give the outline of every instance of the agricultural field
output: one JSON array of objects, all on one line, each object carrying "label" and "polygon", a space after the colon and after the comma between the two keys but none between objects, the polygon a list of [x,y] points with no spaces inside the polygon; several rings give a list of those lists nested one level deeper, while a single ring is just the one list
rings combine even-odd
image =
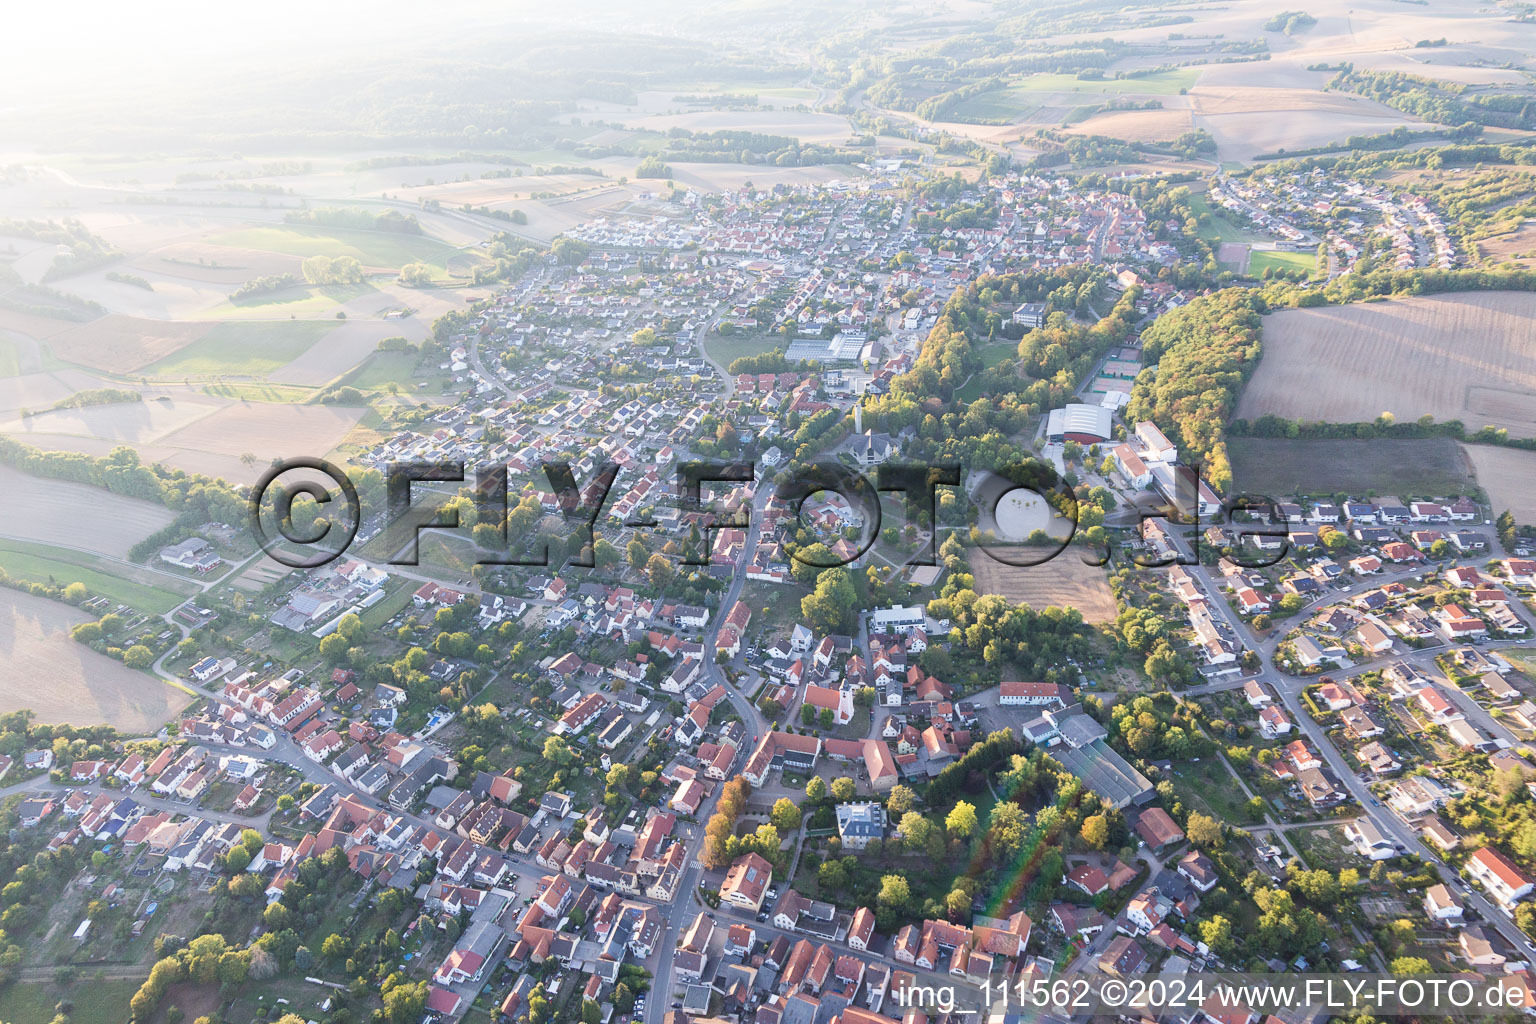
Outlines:
[{"label": "agricultural field", "polygon": [[1107,582],[1104,568],[1083,564],[1080,549],[1070,548],[1043,564],[1024,567],[1003,564],[978,551],[971,552],[969,559],[978,594],[1000,594],[1013,603],[1026,604],[1037,609],[1053,605],[1078,609],[1087,623],[1112,622],[1118,611]]},{"label": "agricultural field", "polygon": [[1110,110],[1097,113],[1064,129],[1071,134],[1096,135],[1122,139],[1129,142],[1162,142],[1172,140],[1194,128],[1193,119],[1189,110],[1168,107],[1163,109],[1136,110],[1130,111]]},{"label": "agricultural field", "polygon": [[1536,452],[1485,445],[1462,445],[1462,449],[1470,460],[1479,485],[1487,492],[1492,507],[1499,512],[1510,510],[1519,524],[1526,525],[1536,524]]},{"label": "agricultural field", "polygon": [[285,320],[219,323],[180,350],[144,368],[145,376],[176,379],[190,377],[231,376],[260,377],[288,364],[306,352],[325,335],[336,329],[334,321]]},{"label": "agricultural field", "polygon": [[[9,670],[0,677],[0,711],[8,712],[25,708],[35,711],[40,721],[84,725],[106,723],[131,734],[152,731],[191,702],[191,696],[146,673],[136,671],[71,639],[69,630],[92,617],[65,604],[11,590],[0,590],[0,655]],[[37,680],[48,680],[47,687],[37,686]]]},{"label": "agricultural field", "polygon": [[10,538],[75,548],[118,559],[122,559],[133,544],[168,525],[175,517],[169,510],[146,501],[115,494],[87,484],[32,476],[7,466],[0,466],[0,494],[5,495],[5,518],[0,533]]},{"label": "agricultural field", "polygon": [[280,226],[250,226],[211,236],[206,240],[209,244],[257,250],[302,258],[318,255],[333,257],[350,256],[357,259],[366,269],[395,270],[406,263],[421,262],[434,266],[446,276],[447,263],[458,250],[428,236],[385,231],[361,231],[284,224]]},{"label": "agricultural field", "polygon": [[251,403],[226,407],[185,429],[168,435],[142,451],[146,460],[162,461],[176,467],[222,477],[234,483],[250,483],[260,476],[273,458],[304,455],[322,457],[335,449],[361,419],[366,409],[321,405],[286,406],[265,403]]},{"label": "agricultural field", "polygon": [[393,387],[403,393],[412,393],[420,382],[417,372],[420,356],[415,351],[376,351],[344,377],[341,383],[365,391],[386,391]]},{"label": "agricultural field", "polygon": [[338,379],[377,354],[378,342],[388,336],[403,336],[416,343],[425,339],[429,333],[430,319],[425,317],[415,317],[407,319],[387,321],[350,319],[338,325],[333,322],[320,322],[312,329],[319,339],[268,376],[272,382],[310,387],[322,386]]},{"label": "agricultural field", "polygon": [[1236,416],[1252,420],[1267,414],[1317,421],[1366,422],[1387,411],[1404,421],[1431,414],[1438,420],[1461,420],[1474,430],[1488,424],[1509,429],[1512,436],[1536,437],[1536,335],[1529,326],[1536,313],[1536,294],[1489,291],[1284,311],[1265,317],[1264,354],[1239,403]]},{"label": "agricultural field", "polygon": [[47,345],[58,359],[90,369],[113,374],[128,374],[173,355],[208,334],[216,325],[208,320],[162,321],[112,314],[99,320],[72,326],[46,339]]},{"label": "agricultural field", "polygon": [[1354,440],[1233,437],[1228,442],[1235,491],[1280,497],[1297,494],[1395,494],[1406,499],[1409,495],[1444,496],[1463,493],[1472,482],[1473,467],[1458,443],[1448,438]]}]

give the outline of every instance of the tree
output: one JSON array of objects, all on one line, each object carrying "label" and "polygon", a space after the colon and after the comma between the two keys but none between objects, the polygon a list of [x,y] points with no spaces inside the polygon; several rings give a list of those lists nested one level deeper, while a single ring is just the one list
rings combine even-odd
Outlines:
[{"label": "tree", "polygon": [[827,783],[818,775],[812,775],[806,784],[805,793],[808,800],[815,802],[820,802],[826,799],[828,791]]},{"label": "tree", "polygon": [[819,891],[826,896],[834,897],[838,894],[845,892],[850,883],[849,872],[840,859],[829,859],[821,864],[818,870],[817,880]]},{"label": "tree", "polygon": [[907,812],[913,809],[916,803],[917,795],[913,789],[902,784],[897,784],[890,790],[887,800],[887,808],[889,815],[892,819],[898,819]]},{"label": "tree", "polygon": [[882,877],[877,900],[880,905],[898,911],[904,909],[910,901],[911,895],[909,883],[903,875],[888,874]]},{"label": "tree", "polygon": [[991,812],[988,835],[995,857],[1000,860],[1010,860],[1022,850],[1030,832],[1028,817],[1022,808],[1010,801],[999,801]]},{"label": "tree", "polygon": [[1401,956],[1392,960],[1389,965],[1389,970],[1392,974],[1400,976],[1406,975],[1429,974],[1432,970],[1430,963],[1424,957]]},{"label": "tree", "polygon": [[232,875],[238,874],[246,870],[252,858],[251,854],[242,844],[231,847],[225,858],[224,865],[227,871]]},{"label": "tree", "polygon": [[898,831],[906,848],[920,851],[926,844],[934,829],[933,823],[916,811],[910,811],[903,815],[898,824]]},{"label": "tree", "polygon": [[1231,929],[1231,922],[1225,917],[1221,915],[1216,915],[1201,923],[1199,933],[1202,941],[1206,943],[1212,951],[1219,955],[1223,955],[1231,950],[1232,946]]},{"label": "tree", "polygon": [[638,570],[644,566],[649,555],[648,550],[643,542],[638,538],[632,538],[626,546],[625,555],[627,561],[631,568]]},{"label": "tree", "polygon": [[657,588],[664,588],[675,578],[675,570],[672,564],[665,555],[658,553],[649,556],[644,565],[644,572],[649,582]]},{"label": "tree", "polygon": [[1081,837],[1092,848],[1102,850],[1105,846],[1109,839],[1109,824],[1106,815],[1102,813],[1098,813],[1085,818],[1081,827]]},{"label": "tree", "polygon": [[427,995],[427,983],[424,981],[413,984],[398,984],[383,993],[383,1001],[384,1013],[390,1024],[415,1024],[421,1017]]},{"label": "tree", "polygon": [[856,794],[856,783],[851,777],[843,776],[833,780],[830,790],[834,801],[841,803],[851,801]]},{"label": "tree", "polygon": [[323,638],[319,645],[319,654],[333,664],[339,664],[346,659],[348,649],[350,645],[348,639],[336,630]]},{"label": "tree", "polygon": [[1186,826],[1186,834],[1193,845],[1206,848],[1219,848],[1222,842],[1222,824],[1213,817],[1195,812],[1190,814]]},{"label": "tree", "polygon": [[398,280],[401,285],[414,288],[429,287],[433,283],[432,269],[428,264],[416,262],[403,265],[400,270]]},{"label": "tree", "polygon": [[574,760],[575,755],[563,737],[553,735],[547,738],[543,746],[543,756],[546,761],[560,765],[565,765]]},{"label": "tree", "polygon": [[154,662],[154,655],[150,648],[139,644],[135,644],[126,649],[123,654],[123,662],[127,667],[135,669],[146,669]]},{"label": "tree", "polygon": [[334,962],[340,960],[346,956],[348,951],[348,941],[338,933],[332,933],[326,937],[321,946],[321,955],[327,959]]},{"label": "tree", "polygon": [[786,797],[781,797],[774,803],[770,815],[770,820],[781,834],[788,834],[799,828],[802,815],[800,808],[791,800]]},{"label": "tree", "polygon": [[964,839],[974,834],[978,821],[975,806],[967,801],[958,801],[946,817],[946,829],[952,837]]},{"label": "tree", "polygon": [[848,571],[840,568],[822,570],[813,592],[801,599],[801,612],[811,629],[820,633],[850,633],[858,598],[857,592]]}]

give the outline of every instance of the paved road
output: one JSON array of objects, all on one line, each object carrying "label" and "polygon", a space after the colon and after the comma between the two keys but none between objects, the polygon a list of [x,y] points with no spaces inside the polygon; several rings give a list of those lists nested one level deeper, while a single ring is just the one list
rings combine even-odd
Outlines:
[{"label": "paved road", "polygon": [[[1299,698],[1304,687],[1315,680],[1311,677],[1291,677],[1276,670],[1272,659],[1283,631],[1278,630],[1270,637],[1261,641],[1246,621],[1229,614],[1210,569],[1202,565],[1188,565],[1187,570],[1203,585],[1210,599],[1209,604],[1215,614],[1229,622],[1247,647],[1259,653],[1264,667],[1255,677],[1275,691],[1303,736],[1318,753],[1372,824],[1405,849],[1424,852],[1415,831],[1380,802],[1350,767],[1325,730],[1311,716]],[[1432,854],[1424,855],[1447,884],[1515,949],[1528,959],[1536,959],[1536,947],[1507,916],[1475,889],[1464,884],[1458,874]],[[1431,571],[1428,566],[1370,578],[1369,587]],[[1309,615],[1323,604],[1342,603],[1355,594],[1333,594],[1310,602],[1303,614]],[[1351,668],[1352,676],[1372,665],[1401,660],[1399,655]],[[1186,555],[1188,546],[1177,530],[1168,532],[1173,542]],[[1462,565],[1485,566],[1493,555],[1458,562]]]}]

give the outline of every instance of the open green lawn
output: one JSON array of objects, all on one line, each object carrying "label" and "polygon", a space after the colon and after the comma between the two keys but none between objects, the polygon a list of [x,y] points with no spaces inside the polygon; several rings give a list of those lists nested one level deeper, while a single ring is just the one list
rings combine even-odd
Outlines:
[{"label": "open green lawn", "polygon": [[215,376],[219,375],[262,376],[285,365],[306,351],[338,324],[328,321],[280,320],[276,321],[220,323],[198,340],[146,368],[143,374],[153,377]]},{"label": "open green lawn", "polygon": [[144,584],[125,579],[113,571],[114,566],[87,553],[18,540],[0,540],[0,566],[12,577],[27,581],[65,585],[74,582],[81,582],[93,593],[147,612],[163,615],[196,590],[191,581],[183,585],[165,576],[164,586]]},{"label": "open green lawn", "polygon": [[1248,267],[1248,276],[1257,277],[1267,268],[1282,269],[1289,271],[1302,271],[1311,276],[1318,272],[1316,252],[1301,252],[1270,250],[1255,250],[1250,252]]},{"label": "open green lawn", "polygon": [[352,256],[365,266],[396,269],[409,262],[425,262],[442,270],[457,250],[443,242],[426,236],[383,231],[374,232],[294,225],[245,227],[211,237],[207,241],[212,244],[262,250],[305,258],[315,255]]},{"label": "open green lawn", "polygon": [[1190,207],[1197,215],[1208,214],[1209,218],[1202,222],[1198,236],[1209,243],[1269,241],[1269,237],[1261,233],[1240,226],[1227,218],[1224,212],[1211,207],[1203,195],[1190,195],[1189,200]]},{"label": "open green lawn", "polygon": [[0,989],[0,1019],[10,1024],[49,1024],[56,1016],[55,1005],[63,999],[75,1004],[69,1018],[78,1021],[102,1022],[127,1020],[130,1000],[142,983],[136,980],[110,981],[92,980],[87,971],[73,986],[61,989],[51,984],[15,982]]}]

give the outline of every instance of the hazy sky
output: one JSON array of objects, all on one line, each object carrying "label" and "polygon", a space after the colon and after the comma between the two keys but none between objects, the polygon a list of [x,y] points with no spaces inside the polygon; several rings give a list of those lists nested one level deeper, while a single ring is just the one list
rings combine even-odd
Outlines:
[{"label": "hazy sky", "polygon": [[13,5],[0,19],[0,80],[8,93],[7,106],[48,99],[43,91],[110,90],[114,85],[186,83],[194,88],[199,74],[234,69],[232,65],[281,65],[293,58],[308,59],[358,48],[379,55],[379,49],[416,45],[484,23],[547,22],[548,5],[522,0],[460,0],[426,3],[397,0],[265,0],[260,4],[171,0],[72,0]]}]

